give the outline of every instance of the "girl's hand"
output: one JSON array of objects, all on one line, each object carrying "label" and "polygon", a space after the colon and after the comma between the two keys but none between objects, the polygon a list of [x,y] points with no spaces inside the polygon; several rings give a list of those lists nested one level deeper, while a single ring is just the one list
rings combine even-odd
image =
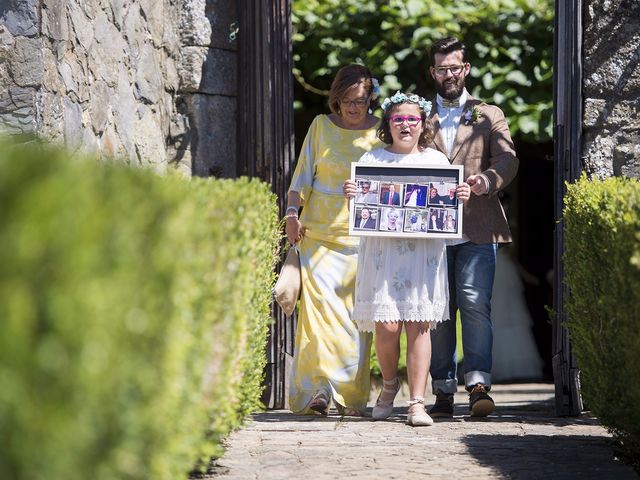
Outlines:
[{"label": "girl's hand", "polygon": [[462,183],[457,186],[456,191],[456,196],[460,201],[464,201],[469,199],[470,198],[471,188],[469,184],[467,183]]},{"label": "girl's hand", "polygon": [[346,197],[349,198],[355,197],[358,192],[357,191],[357,187],[355,182],[349,179],[347,179],[343,184],[343,192]]},{"label": "girl's hand", "polygon": [[296,216],[287,216],[286,219],[285,230],[289,243],[293,245],[300,241],[304,235],[305,228]]}]

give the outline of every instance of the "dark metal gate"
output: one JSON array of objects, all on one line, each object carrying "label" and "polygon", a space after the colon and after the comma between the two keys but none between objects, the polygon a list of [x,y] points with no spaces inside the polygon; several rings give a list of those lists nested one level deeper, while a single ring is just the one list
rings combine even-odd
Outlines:
[{"label": "dark metal gate", "polygon": [[563,326],[565,320],[564,301],[569,291],[564,284],[564,272],[562,258],[564,251],[564,228],[562,220],[563,198],[566,191],[565,182],[572,182],[579,177],[581,169],[582,91],[582,0],[568,0],[556,2],[555,10],[554,67],[554,114],[555,212],[556,226],[554,238],[554,307],[555,315],[553,321],[553,355],[552,360],[555,385],[556,411],[557,415],[579,415],[583,408],[580,394],[579,371],[572,353],[567,331]]},{"label": "dark metal gate", "polygon": [[[292,50],[290,17],[291,11],[290,0],[239,0],[237,4],[239,25],[238,112],[238,176],[244,175],[259,178],[272,185],[272,191],[278,195],[281,217],[284,213],[287,189],[294,160]],[[295,318],[287,320],[275,303],[267,353],[267,365],[265,375],[263,401],[268,408],[285,408],[288,379],[288,368],[293,350],[293,338],[295,330]]]}]

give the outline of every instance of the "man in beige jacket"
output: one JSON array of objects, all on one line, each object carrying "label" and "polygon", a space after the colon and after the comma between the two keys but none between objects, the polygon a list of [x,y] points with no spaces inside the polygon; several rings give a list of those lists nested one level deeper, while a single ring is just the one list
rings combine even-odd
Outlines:
[{"label": "man in beige jacket", "polygon": [[485,417],[494,411],[495,405],[488,393],[491,388],[492,343],[491,298],[495,269],[497,245],[512,241],[508,224],[497,194],[513,180],[519,167],[514,147],[504,115],[499,108],[471,97],[465,87],[465,80],[472,66],[467,62],[466,47],[457,38],[447,38],[435,42],[431,49],[431,63],[430,72],[438,92],[431,114],[436,133],[432,147],[444,153],[453,165],[464,165],[464,179],[471,186],[472,196],[463,206],[463,239],[447,247],[451,321],[445,322],[432,332],[433,353],[430,371],[436,402],[429,412],[432,417],[452,417],[454,396],[457,390],[456,339],[456,310],[460,310],[464,359],[465,388],[469,393],[469,407],[471,416]]}]

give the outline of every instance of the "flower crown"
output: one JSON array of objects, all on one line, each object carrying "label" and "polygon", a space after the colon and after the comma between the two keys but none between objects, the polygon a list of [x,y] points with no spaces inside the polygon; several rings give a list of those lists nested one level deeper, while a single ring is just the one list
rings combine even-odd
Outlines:
[{"label": "flower crown", "polygon": [[405,103],[410,103],[417,104],[426,114],[430,113],[432,107],[432,103],[419,96],[415,94],[407,95],[399,91],[397,91],[394,95],[384,100],[381,107],[385,113],[394,105]]},{"label": "flower crown", "polygon": [[378,80],[372,76],[371,80],[373,88],[372,89],[371,96],[371,100],[374,100],[378,98],[380,93],[380,88]]}]

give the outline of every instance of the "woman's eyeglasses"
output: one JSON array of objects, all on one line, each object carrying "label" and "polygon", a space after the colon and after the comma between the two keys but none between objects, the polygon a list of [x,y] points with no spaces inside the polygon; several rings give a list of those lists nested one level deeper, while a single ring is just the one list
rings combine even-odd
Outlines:
[{"label": "woman's eyeglasses", "polygon": [[441,77],[445,76],[448,70],[449,71],[450,71],[452,75],[457,76],[461,74],[464,69],[465,65],[455,65],[453,66],[439,67],[435,67],[433,68],[436,76]]},{"label": "woman's eyeglasses", "polygon": [[421,121],[421,117],[417,116],[410,116],[394,115],[390,117],[390,122],[395,126],[402,126],[406,122],[410,127],[414,127],[418,125]]},{"label": "woman's eyeglasses", "polygon": [[368,105],[369,99],[368,97],[362,97],[351,100],[344,98],[340,101],[341,105],[346,106],[344,107],[353,106],[361,108],[364,107]]}]

